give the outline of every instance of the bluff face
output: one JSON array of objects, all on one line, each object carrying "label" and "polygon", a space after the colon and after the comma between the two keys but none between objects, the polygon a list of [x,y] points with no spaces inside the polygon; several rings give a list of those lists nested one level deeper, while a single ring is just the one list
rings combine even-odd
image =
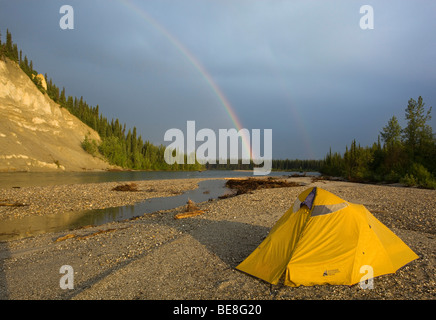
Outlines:
[{"label": "bluff face", "polygon": [[42,94],[35,85],[20,68],[17,64],[7,59],[5,61],[0,58],[0,171],[68,171],[103,170],[111,167],[108,163],[85,152],[81,146],[81,143],[87,134],[90,140],[100,141],[100,137],[96,132],[49,98],[47,94]]}]

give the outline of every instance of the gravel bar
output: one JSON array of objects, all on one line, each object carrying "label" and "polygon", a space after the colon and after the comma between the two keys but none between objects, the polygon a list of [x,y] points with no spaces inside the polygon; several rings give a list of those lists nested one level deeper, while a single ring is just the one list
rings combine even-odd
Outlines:
[{"label": "gravel bar", "polygon": [[[18,240],[0,242],[0,299],[79,300],[97,299],[112,300],[116,299],[199,300],[207,299],[256,300],[368,300],[432,300],[436,298],[435,271],[436,191],[397,186],[375,185],[322,180],[314,182],[309,178],[288,178],[303,185],[295,187],[259,190],[228,198],[196,204],[205,214],[176,221],[173,216],[184,211],[184,207],[148,214],[134,219],[65,232],[50,233]],[[348,201],[363,204],[383,223],[401,238],[419,257],[393,274],[375,277],[373,289],[362,289],[359,285],[347,286],[335,286],[329,285],[292,288],[279,284],[271,288],[268,283],[238,271],[234,268],[251,253],[267,235],[270,229],[293,203],[298,194],[310,186],[317,186],[327,190]],[[25,204],[21,207],[0,207],[0,220],[17,219],[29,215],[41,215],[87,208],[100,208],[131,204],[148,198],[174,195],[196,187],[200,179],[180,179],[182,180],[136,181],[139,192],[118,192],[110,190],[120,183],[106,183],[79,185],[67,185],[0,190],[0,200]],[[66,264],[74,269],[74,289],[60,288],[60,268]]]}]

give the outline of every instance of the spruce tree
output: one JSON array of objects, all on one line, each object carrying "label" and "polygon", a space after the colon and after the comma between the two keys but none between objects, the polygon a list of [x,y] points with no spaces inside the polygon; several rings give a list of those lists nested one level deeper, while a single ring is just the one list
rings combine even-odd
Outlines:
[{"label": "spruce tree", "polygon": [[12,53],[13,46],[12,45],[12,36],[8,29],[7,28],[6,38],[6,42],[5,53],[9,58]]},{"label": "spruce tree", "polygon": [[387,126],[383,127],[382,131],[380,133],[382,139],[386,147],[389,149],[398,144],[401,143],[401,135],[402,129],[399,123],[397,118],[394,116],[392,116],[387,125]]},{"label": "spruce tree", "polygon": [[61,107],[65,107],[66,105],[66,98],[65,89],[63,86],[63,88],[60,95],[59,102],[59,103]]},{"label": "spruce tree", "polygon": [[16,62],[18,62],[19,57],[17,44],[13,44],[12,55],[12,60]]},{"label": "spruce tree", "polygon": [[433,140],[432,133],[432,128],[427,124],[431,119],[431,106],[426,112],[424,107],[425,105],[421,96],[420,95],[417,102],[411,98],[406,109],[406,113],[405,117],[408,122],[406,127],[403,131],[403,137],[406,148],[410,155],[412,161],[414,161],[417,153],[424,146]]},{"label": "spruce tree", "polygon": [[1,29],[0,31],[0,58],[3,58],[4,54],[3,45],[2,46],[1,35]]}]

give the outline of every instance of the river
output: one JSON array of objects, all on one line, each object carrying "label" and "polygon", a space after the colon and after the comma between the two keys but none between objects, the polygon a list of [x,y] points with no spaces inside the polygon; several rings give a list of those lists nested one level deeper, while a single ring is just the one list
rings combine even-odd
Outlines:
[{"label": "river", "polygon": [[[169,172],[159,171],[155,172],[145,171],[97,172],[41,173],[0,173],[0,188],[17,188],[35,186],[41,186],[65,184],[92,183],[119,181],[135,181],[163,179],[213,178],[209,180],[201,181],[197,189],[186,191],[184,194],[170,197],[148,199],[137,204],[103,209],[74,212],[69,211],[62,214],[56,214],[40,216],[28,216],[20,219],[1,221],[0,226],[0,241],[19,239],[49,232],[57,232],[71,230],[91,225],[97,226],[114,221],[120,221],[162,210],[169,210],[186,204],[189,199],[197,203],[217,198],[231,191],[225,187],[225,180],[217,178],[230,177],[240,177],[251,176],[252,172],[242,171],[211,170],[202,172],[186,171]],[[273,172],[268,176],[287,176],[296,172]],[[310,176],[320,175],[317,173],[306,173]]]},{"label": "river", "polygon": [[[134,181],[168,179],[210,178],[238,177],[253,176],[252,171],[222,170],[208,170],[204,171],[113,171],[107,171],[95,172],[91,171],[85,172],[0,172],[0,188],[24,187],[35,186],[41,186],[67,184],[98,183],[109,182]],[[279,176],[296,174],[296,172],[273,171],[268,176]],[[307,172],[307,176],[318,176],[319,172]]]}]

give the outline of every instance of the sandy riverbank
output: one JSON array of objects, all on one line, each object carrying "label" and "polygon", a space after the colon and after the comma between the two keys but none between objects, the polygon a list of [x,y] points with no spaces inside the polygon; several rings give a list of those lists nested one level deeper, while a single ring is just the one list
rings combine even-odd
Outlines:
[{"label": "sandy riverbank", "polygon": [[[7,299],[279,299],[436,299],[435,263],[436,191],[430,190],[329,181],[312,182],[310,178],[290,178],[306,185],[297,187],[260,190],[230,198],[198,204],[207,213],[189,219],[175,220],[174,215],[181,212],[183,208],[147,215],[134,220],[110,223],[99,227],[93,227],[69,232],[75,237],[62,241],[54,241],[68,232],[52,233],[25,239],[0,243],[0,298]],[[363,204],[421,257],[404,267],[395,274],[376,277],[373,290],[363,290],[358,286],[322,286],[293,288],[277,285],[271,296],[269,284],[235,270],[236,266],[254,250],[275,223],[292,204],[298,194],[313,184],[326,189],[349,201]],[[15,218],[32,214],[43,214],[57,210],[70,210],[129,204],[148,198],[173,194],[195,188],[200,179],[190,180],[153,181],[136,182],[141,191],[137,193],[118,193],[111,190],[117,183],[59,186],[0,190],[0,198],[30,204],[26,207],[2,208],[0,214],[1,219]],[[59,285],[61,265],[71,265],[74,270],[74,290],[62,290]]]}]

